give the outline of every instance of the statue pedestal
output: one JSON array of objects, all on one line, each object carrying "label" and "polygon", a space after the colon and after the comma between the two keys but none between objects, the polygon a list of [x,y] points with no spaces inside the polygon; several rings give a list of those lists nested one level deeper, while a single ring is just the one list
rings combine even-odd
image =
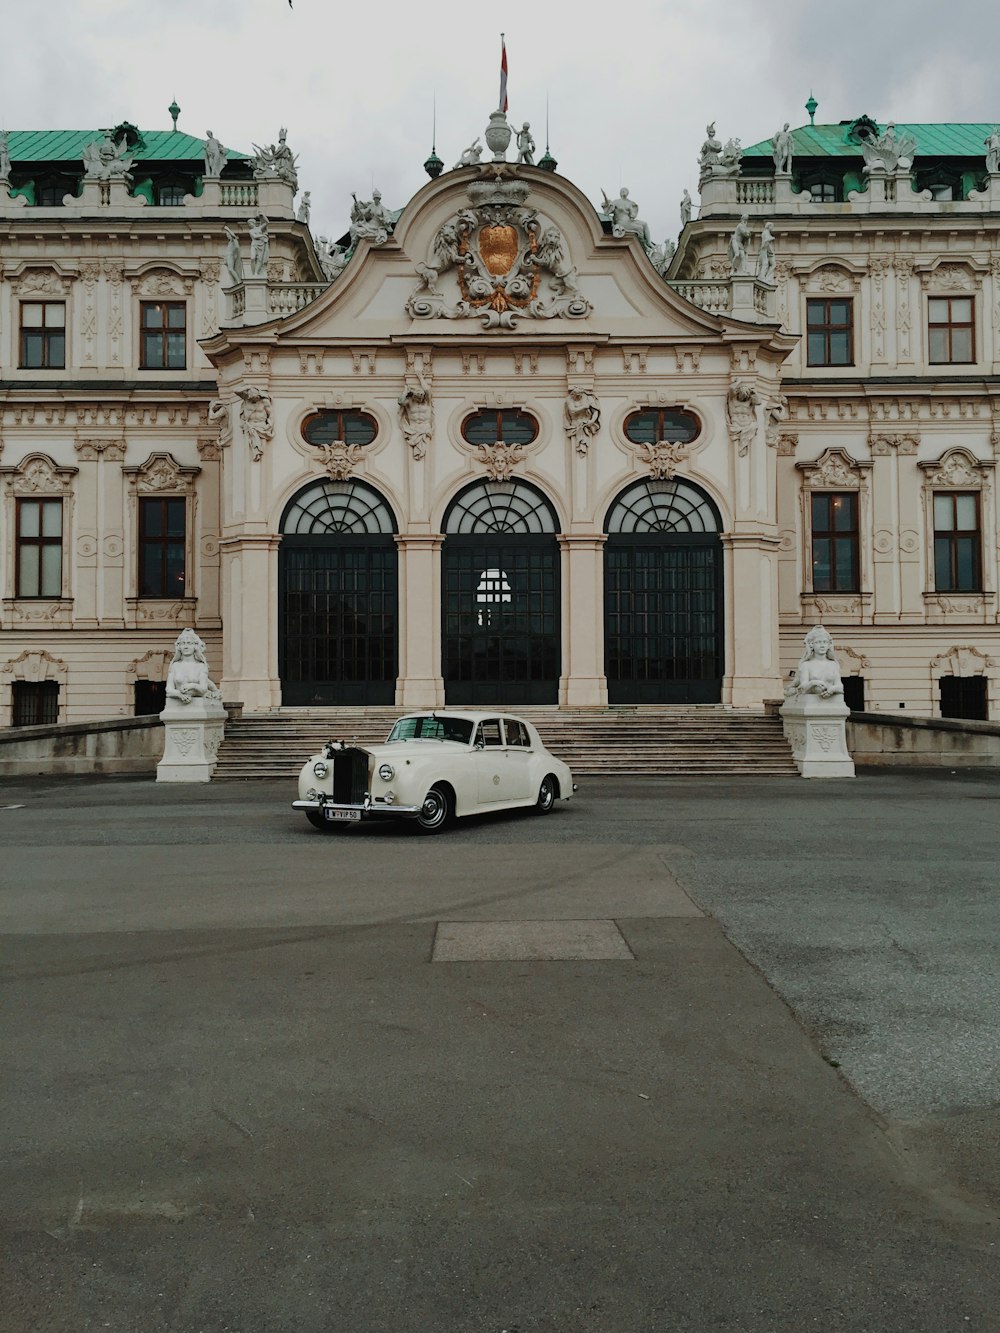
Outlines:
[{"label": "statue pedestal", "polygon": [[785,735],[792,747],[794,760],[803,778],[851,778],[855,776],[855,767],[846,745],[846,720],[850,713],[840,694],[825,699],[816,694],[805,693],[787,697],[780,710]]},{"label": "statue pedestal", "polygon": [[164,725],[165,737],[164,755],[157,767],[156,782],[209,782],[216,766],[218,749],[224,735],[224,726],[227,714],[224,705],[218,700],[199,698],[185,704],[170,699],[160,717]]}]

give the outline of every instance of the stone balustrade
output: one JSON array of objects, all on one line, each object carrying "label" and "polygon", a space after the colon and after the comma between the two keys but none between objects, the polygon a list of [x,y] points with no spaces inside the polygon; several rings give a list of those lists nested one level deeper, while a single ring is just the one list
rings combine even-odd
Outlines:
[{"label": "stone balustrade", "polygon": [[105,181],[87,178],[81,181],[79,195],[66,194],[60,204],[52,206],[31,205],[23,194],[11,195],[9,181],[0,180],[0,217],[11,216],[25,209],[42,218],[84,216],[96,210],[107,210],[129,216],[143,209],[171,216],[185,215],[245,217],[248,212],[263,211],[270,218],[294,219],[294,191],[288,183],[278,179],[254,180],[226,180],[204,177],[201,195],[185,195],[183,204],[151,205],[145,196],[134,194],[124,179]]},{"label": "stone balustrade", "polygon": [[268,285],[268,310],[272,317],[286,316],[299,310],[319,297],[327,289],[328,283],[284,283]]},{"label": "stone balustrade", "polygon": [[668,284],[685,299],[700,308],[714,314],[728,313],[731,301],[730,281],[693,280],[684,282],[672,282]]},{"label": "stone balustrade", "polygon": [[864,190],[850,191],[843,202],[815,201],[808,190],[795,191],[791,173],[777,173],[773,177],[727,176],[708,177],[701,186],[699,219],[747,214],[753,217],[780,214],[818,217],[895,211],[940,216],[942,212],[974,215],[1000,210],[1000,173],[989,174],[985,189],[970,191],[967,199],[950,201],[934,200],[929,191],[916,191],[912,169],[894,172],[872,171],[866,178]]},{"label": "stone balustrade", "polygon": [[679,295],[706,312],[719,315],[726,314],[743,321],[753,323],[776,322],[774,285],[758,281],[752,274],[718,280],[700,280],[674,281],[669,284]]}]

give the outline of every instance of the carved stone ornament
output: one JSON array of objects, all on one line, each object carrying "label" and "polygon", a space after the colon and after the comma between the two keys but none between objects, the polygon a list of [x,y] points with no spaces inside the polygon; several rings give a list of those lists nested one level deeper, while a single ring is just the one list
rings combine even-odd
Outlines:
[{"label": "carved stone ornament", "polygon": [[600,407],[596,395],[592,390],[578,386],[570,388],[564,406],[564,422],[567,435],[579,454],[586,455],[590,441],[600,430]]},{"label": "carved stone ornament", "polygon": [[177,493],[192,490],[196,476],[202,471],[199,467],[180,465],[170,453],[153,453],[142,465],[124,468],[123,472],[138,492],[152,494],[170,492]]},{"label": "carved stone ornament", "polygon": [[237,396],[242,400],[240,414],[241,423],[252,460],[257,462],[262,458],[264,445],[272,439],[274,430],[271,406],[272,402],[270,394],[256,386],[250,386],[236,391]]},{"label": "carved stone ornament", "polygon": [[495,444],[486,444],[479,446],[478,460],[485,465],[490,480],[502,482],[510,480],[516,466],[523,461],[524,448],[519,444],[508,444],[499,442]]},{"label": "carved stone ornament", "polygon": [[855,289],[856,281],[850,273],[844,269],[833,265],[825,265],[807,276],[805,280],[805,284],[809,290],[833,293],[850,293]]},{"label": "carved stone ornament", "polygon": [[68,493],[72,486],[72,479],[80,470],[75,467],[60,467],[47,455],[35,453],[26,457],[15,467],[0,468],[7,488],[17,494],[43,494],[60,495]]},{"label": "carved stone ornament", "polygon": [[325,470],[332,480],[339,481],[347,480],[363,456],[363,447],[356,444],[346,444],[341,440],[318,446]]},{"label": "carved stone ornament", "polygon": [[992,462],[983,464],[963,448],[953,448],[945,453],[938,462],[925,462],[918,465],[925,472],[925,485],[933,488],[946,489],[986,489],[989,485],[989,472],[992,468]]},{"label": "carved stone ornament", "polygon": [[[480,317],[484,329],[513,329],[518,318],[585,318],[593,308],[579,290],[576,271],[567,254],[564,238],[556,227],[543,220],[534,209],[524,207],[531,187],[498,172],[493,178],[471,182],[467,192],[474,206],[462,210],[443,224],[434,239],[427,262],[416,265],[421,281],[406,303],[406,312],[415,319]],[[441,280],[447,276],[447,290],[442,289]]]},{"label": "carved stone ornament", "polygon": [[745,457],[757,432],[757,408],[764,401],[753,386],[744,381],[736,381],[729,390],[726,403],[727,422],[731,439],[737,448],[739,456]]},{"label": "carved stone ornament", "polygon": [[81,438],[74,442],[74,448],[82,461],[95,461],[101,458],[111,461],[122,461],[125,455],[126,445],[125,440],[118,438],[105,438]]},{"label": "carved stone ornament", "polygon": [[974,291],[977,285],[974,274],[964,264],[950,263],[942,263],[933,269],[922,274],[923,285],[929,291],[952,292],[958,291],[967,292]]},{"label": "carved stone ornament", "polygon": [[917,455],[920,439],[920,433],[890,433],[880,432],[869,436],[869,443],[873,457],[888,457],[897,452],[901,455]]},{"label": "carved stone ornament", "polygon": [[140,296],[162,297],[190,295],[193,288],[193,278],[183,276],[167,268],[156,268],[144,274],[138,283],[138,292]]},{"label": "carved stone ornament", "polygon": [[209,423],[215,426],[218,431],[219,448],[226,448],[231,444],[232,436],[231,404],[221,399],[213,399],[209,405],[207,417]]},{"label": "carved stone ornament", "polygon": [[62,297],[68,294],[70,281],[52,269],[30,268],[11,280],[15,295],[22,297],[34,294],[44,296]]},{"label": "carved stone ornament", "polygon": [[808,487],[818,489],[843,489],[847,490],[860,488],[863,476],[861,468],[843,449],[832,448],[826,450],[815,463],[800,463],[796,465],[803,473]]},{"label": "carved stone ornament", "polygon": [[671,480],[686,456],[686,449],[684,444],[680,442],[660,441],[655,443],[647,442],[638,445],[641,459],[649,466],[651,477],[657,480]]},{"label": "carved stone ornament", "polygon": [[932,677],[948,674],[955,676],[985,675],[994,664],[992,659],[973,646],[954,646],[937,657],[930,664]]}]

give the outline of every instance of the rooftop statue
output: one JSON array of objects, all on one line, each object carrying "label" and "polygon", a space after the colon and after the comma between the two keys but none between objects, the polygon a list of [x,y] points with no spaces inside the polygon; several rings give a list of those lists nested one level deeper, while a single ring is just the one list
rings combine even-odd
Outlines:
[{"label": "rooftop statue", "polygon": [[480,137],[478,137],[465,149],[461,153],[459,161],[455,165],[455,169],[479,164],[484,149],[480,141]]},{"label": "rooftop statue", "polygon": [[769,220],[764,222],[761,235],[760,246],[756,263],[755,276],[759,281],[767,283],[774,283],[776,260],[773,234]]},{"label": "rooftop statue", "polygon": [[0,132],[0,180],[8,180],[11,169],[11,159],[9,153],[9,131],[4,131]]},{"label": "rooftop statue", "polygon": [[692,200],[689,192],[685,187],[680,204],[680,216],[682,228],[688,224],[691,220],[692,214]]},{"label": "rooftop statue", "polygon": [[612,235],[620,238],[626,235],[637,235],[647,251],[652,249],[652,242],[648,224],[638,217],[638,205],[630,198],[628,188],[622,187],[617,198],[610,199],[602,190],[604,214],[610,218],[612,226]]},{"label": "rooftop statue", "polygon": [[861,140],[861,149],[865,164],[864,171],[879,170],[889,172],[910,169],[917,144],[913,135],[904,134],[897,139],[894,122],[889,122],[884,132],[875,139]]},{"label": "rooftop statue", "polygon": [[341,246],[331,243],[327,237],[321,236],[316,239],[316,253],[325,276],[331,281],[338,277],[348,262],[348,252]]},{"label": "rooftop statue", "polygon": [[728,252],[731,269],[733,276],[747,275],[749,266],[748,255],[748,247],[751,236],[747,213],[743,213],[729,241]]},{"label": "rooftop statue", "polygon": [[368,240],[377,245],[384,243],[393,229],[393,221],[391,213],[381,203],[382,196],[378,190],[373,190],[372,201],[359,201],[356,195],[352,193],[353,203],[350,216],[350,233],[353,241]]},{"label": "rooftop statue", "polygon": [[296,220],[307,225],[310,221],[311,207],[311,192],[307,190],[303,192],[299,205],[296,217]]},{"label": "rooftop statue", "polygon": [[649,253],[651,261],[658,274],[665,279],[676,250],[676,245],[672,240],[666,239],[661,244],[655,245]]},{"label": "rooftop statue", "polygon": [[208,129],[204,149],[204,157],[205,175],[209,177],[220,177],[228,159],[228,152],[219,140],[214,136],[213,131]]},{"label": "rooftop statue", "polygon": [[134,159],[128,149],[127,140],[123,137],[117,145],[113,140],[110,131],[104,131],[102,140],[93,140],[85,146],[82,156],[85,169],[85,179],[107,181],[119,179],[131,184],[131,169]]},{"label": "rooftop statue", "polygon": [[700,152],[698,161],[700,173],[703,178],[709,175],[718,163],[722,152],[722,143],[715,137],[716,131],[714,122],[706,127],[706,139],[703,144]]},{"label": "rooftop statue", "polygon": [[259,212],[247,221],[251,241],[250,252],[250,264],[251,276],[257,278],[262,277],[266,278],[267,274],[269,255],[269,245],[268,222],[263,212]]},{"label": "rooftop statue", "polygon": [[228,274],[230,286],[236,286],[244,282],[244,275],[240,239],[232,229],[227,226],[223,228],[228,237],[225,255],[225,262]]},{"label": "rooftop statue", "polygon": [[517,162],[527,165],[534,165],[535,142],[530,132],[530,123],[525,121],[517,135],[517,143],[518,153]]},{"label": "rooftop statue", "polygon": [[[988,172],[995,174],[1000,172],[1000,127],[994,127],[984,142],[986,149],[986,164]],[[3,175],[2,166],[0,166],[0,175]],[[0,155],[0,164],[2,164],[2,155]]]},{"label": "rooftop statue", "polygon": [[832,638],[824,626],[816,625],[805,635],[804,651],[790,683],[785,691],[786,697],[793,698],[803,695],[814,694],[824,699],[843,695],[844,689],[840,670],[836,660]]},{"label": "rooftop statue", "polygon": [[294,191],[298,191],[297,164],[297,155],[293,154],[287,144],[287,129],[282,127],[279,132],[278,143],[263,147],[253,144],[256,155],[252,161],[253,172],[256,179],[279,179],[285,181]]},{"label": "rooftop statue", "polygon": [[785,122],[782,129],[776,132],[771,140],[773,157],[776,173],[783,174],[790,174],[792,167],[793,144],[792,135],[789,130],[789,123]]},{"label": "rooftop statue", "polygon": [[205,643],[193,629],[188,628],[181,631],[176,640],[173,659],[168,670],[165,693],[167,699],[187,705],[197,698],[221,700],[221,692],[209,677]]},{"label": "rooftop statue", "polygon": [[738,174],[741,166],[742,150],[740,138],[736,137],[727,141],[715,169],[716,174]]}]

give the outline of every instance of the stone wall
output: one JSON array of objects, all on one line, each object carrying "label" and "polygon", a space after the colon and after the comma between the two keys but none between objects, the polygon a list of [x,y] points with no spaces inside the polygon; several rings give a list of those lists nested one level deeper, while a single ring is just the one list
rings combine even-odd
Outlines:
[{"label": "stone wall", "polygon": [[855,712],[847,721],[847,744],[857,766],[980,767],[1000,767],[1000,725],[988,722],[913,717],[904,719],[889,715]]},{"label": "stone wall", "polygon": [[140,717],[70,724],[0,729],[0,777],[102,774],[147,774],[152,778],[163,749],[163,728],[159,716]]}]

